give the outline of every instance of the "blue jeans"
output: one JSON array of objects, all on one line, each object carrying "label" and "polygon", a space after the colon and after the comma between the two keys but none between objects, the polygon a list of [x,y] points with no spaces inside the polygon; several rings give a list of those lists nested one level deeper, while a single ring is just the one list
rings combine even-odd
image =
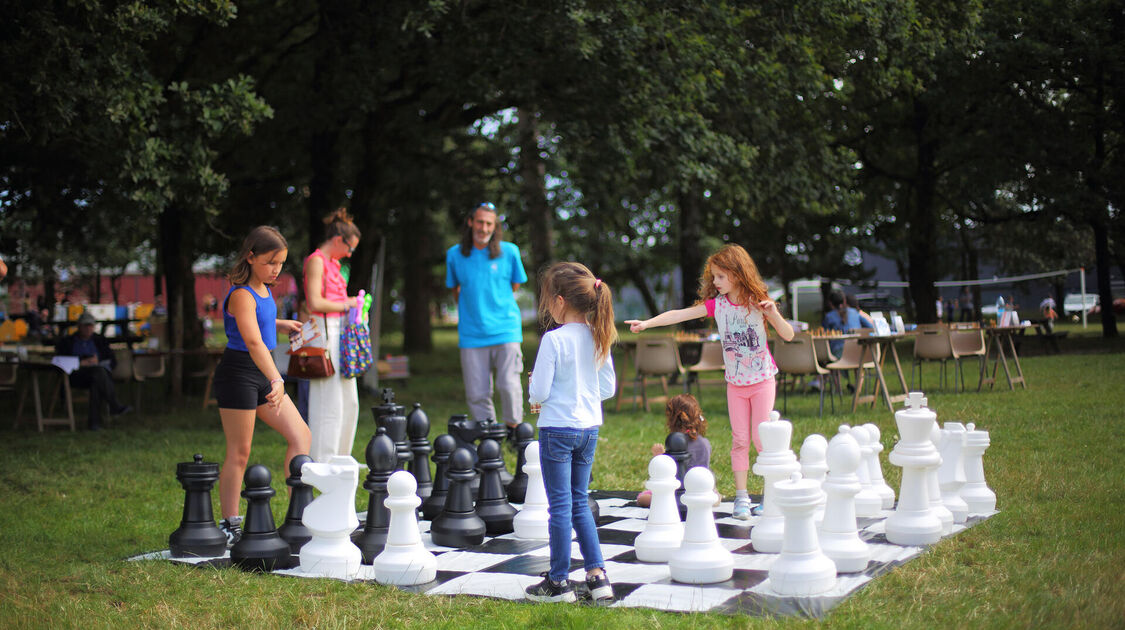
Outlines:
[{"label": "blue jeans", "polygon": [[565,580],[569,575],[571,555],[571,529],[576,532],[586,571],[604,567],[596,526],[588,502],[588,486],[597,444],[598,429],[573,430],[545,427],[540,429],[540,459],[543,479],[549,503],[550,579],[557,582]]}]

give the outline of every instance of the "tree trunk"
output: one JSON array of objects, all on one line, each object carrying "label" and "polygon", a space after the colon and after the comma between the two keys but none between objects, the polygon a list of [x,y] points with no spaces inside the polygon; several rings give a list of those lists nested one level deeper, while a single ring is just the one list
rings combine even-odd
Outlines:
[{"label": "tree trunk", "polygon": [[404,315],[403,321],[404,349],[405,353],[428,352],[433,349],[431,311],[433,300],[432,254],[434,229],[430,212],[423,207],[408,214],[409,218],[402,222],[403,243],[409,243],[404,249],[405,258],[403,285]]},{"label": "tree trunk", "polygon": [[[546,196],[545,177],[545,164],[540,155],[539,143],[538,114],[530,109],[520,108],[518,112],[518,138],[520,153],[521,194],[527,211],[530,240],[531,268],[529,273],[530,287],[538,302],[538,274],[549,265],[554,258],[551,209]],[[544,332],[540,321],[540,336]]]},{"label": "tree trunk", "polygon": [[[681,195],[679,213],[680,227],[679,254],[681,273],[681,308],[686,308],[696,301],[698,290],[697,282],[704,262],[700,246],[702,235],[702,221],[701,196],[693,192],[686,195]],[[698,319],[684,323],[686,327],[694,329],[704,328],[704,319]]]},{"label": "tree trunk", "polygon": [[925,105],[915,100],[914,132],[918,154],[914,187],[913,212],[908,229],[908,268],[911,300],[914,306],[913,318],[920,323],[936,323],[936,302],[937,294],[934,284],[936,277],[934,261],[938,258],[935,237],[937,225],[935,152],[937,142],[926,139],[926,126],[929,118]]},{"label": "tree trunk", "polygon": [[[187,216],[188,212],[176,205],[168,206],[161,214],[159,221],[161,258],[165,272],[166,300],[168,319],[169,343],[172,349],[197,349],[203,347],[203,332],[196,311],[192,250],[184,244],[191,242],[195,230]],[[177,402],[182,398],[183,390],[184,363],[182,354],[173,354],[170,361],[169,378],[172,399]]]},{"label": "tree trunk", "polygon": [[641,294],[643,300],[651,317],[660,314],[655,297],[645,277],[643,270],[631,264],[627,267],[627,273],[630,279]]},{"label": "tree trunk", "polygon": [[1095,263],[1097,284],[1100,301],[1100,317],[1104,337],[1118,337],[1115,315],[1113,309],[1113,300],[1110,276],[1110,268],[1111,264],[1108,240],[1108,230],[1103,220],[1095,220],[1090,223],[1094,231],[1096,256]]}]

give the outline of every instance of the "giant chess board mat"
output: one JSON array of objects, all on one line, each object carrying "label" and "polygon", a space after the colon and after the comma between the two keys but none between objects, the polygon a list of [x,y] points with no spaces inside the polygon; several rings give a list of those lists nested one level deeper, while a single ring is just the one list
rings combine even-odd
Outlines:
[{"label": "giant chess board mat", "polygon": [[[826,593],[808,597],[781,596],[773,593],[767,571],[779,555],[755,552],[750,540],[750,531],[758,517],[744,521],[731,518],[733,503],[725,501],[713,510],[721,544],[733,553],[735,568],[731,580],[706,586],[674,583],[667,564],[642,563],[636,559],[633,542],[645,526],[649,509],[636,506],[634,492],[591,492],[599,504],[598,532],[607,573],[613,585],[616,600],[611,607],[638,607],[677,612],[709,612],[731,614],[820,617],[873,580],[923,553],[927,548],[890,544],[884,536],[884,520],[892,511],[885,511],[877,518],[857,518],[860,537],[872,547],[872,558],[864,572],[838,575],[836,586]],[[424,546],[436,555],[438,572],[434,582],[401,589],[428,595],[464,595],[521,601],[526,587],[541,581],[540,574],[549,570],[549,550],[547,541],[520,540],[512,534],[486,538],[481,545],[460,550],[436,545],[429,539],[430,521],[419,521]],[[229,553],[219,558],[172,558],[168,549],[134,556],[128,560],[165,560],[194,566],[231,567]],[[570,579],[576,582],[580,601],[586,596],[581,555],[576,541],[572,543]],[[970,514],[966,523],[954,525],[950,537],[992,516],[996,513]],[[375,582],[372,567],[365,564],[352,582]],[[275,574],[312,579],[327,579],[302,574],[297,568],[276,570]],[[293,567],[299,563],[294,555]]]}]

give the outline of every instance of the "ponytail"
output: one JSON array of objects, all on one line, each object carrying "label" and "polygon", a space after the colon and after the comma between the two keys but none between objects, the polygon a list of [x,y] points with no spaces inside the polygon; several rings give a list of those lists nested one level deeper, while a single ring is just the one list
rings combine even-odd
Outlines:
[{"label": "ponytail", "polygon": [[583,314],[591,331],[594,342],[596,359],[599,366],[604,364],[609,356],[612,345],[618,339],[614,318],[612,292],[606,283],[592,274],[589,269],[580,263],[561,262],[554,264],[541,274],[540,285],[539,315],[544,323],[551,323],[549,306],[556,296],[561,296],[569,307]]}]

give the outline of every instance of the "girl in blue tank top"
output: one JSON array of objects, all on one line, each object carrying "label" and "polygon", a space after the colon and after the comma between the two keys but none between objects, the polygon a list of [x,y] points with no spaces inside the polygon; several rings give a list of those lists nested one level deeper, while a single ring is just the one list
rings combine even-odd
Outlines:
[{"label": "girl in blue tank top", "polygon": [[300,323],[293,320],[278,320],[276,305],[269,287],[277,279],[288,252],[287,242],[275,228],[260,225],[249,234],[228,277],[232,285],[223,303],[223,317],[228,343],[215,375],[214,387],[226,441],[226,453],[220,475],[220,501],[223,518],[220,524],[231,546],[241,538],[240,489],[250,453],[256,417],[283,435],[288,444],[282,471],[288,476],[290,460],[297,455],[309,453],[310,432],[293,403],[285,393],[284,382],[271,354],[277,343],[277,331],[292,333],[300,330]]}]

